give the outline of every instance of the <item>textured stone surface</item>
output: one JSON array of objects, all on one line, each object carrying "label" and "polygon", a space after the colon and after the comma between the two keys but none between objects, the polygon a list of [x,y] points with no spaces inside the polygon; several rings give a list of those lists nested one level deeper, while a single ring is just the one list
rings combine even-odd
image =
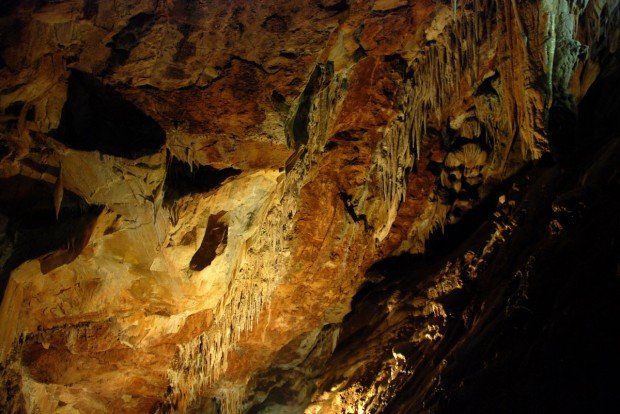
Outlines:
[{"label": "textured stone surface", "polygon": [[[614,97],[601,92],[602,79],[615,85],[619,34],[618,2],[555,0],[519,2],[505,0],[439,1],[129,1],[8,1],[0,6],[0,272],[3,294],[0,316],[1,412],[293,411],[384,410],[387,405],[409,412],[419,410],[422,400],[444,409],[440,391],[429,397],[436,365],[429,364],[422,381],[411,383],[412,364],[440,358],[437,348],[454,328],[445,298],[469,288],[462,269],[497,253],[505,228],[528,227],[511,216],[519,211],[509,197],[501,203],[510,206],[486,250],[479,235],[447,264],[442,259],[416,276],[416,289],[394,289],[376,261],[400,255],[432,254],[434,246],[451,243],[442,231],[474,232],[470,218],[492,213],[484,207],[521,176],[542,158],[555,159],[560,168],[587,171],[567,162],[586,140],[591,151],[615,133]],[[395,349],[391,330],[403,326],[409,339]],[[614,188],[599,176],[590,186],[610,194]],[[364,332],[364,347],[352,330],[365,324],[378,330]],[[614,176],[613,161],[588,171]],[[541,219],[541,231],[563,223]],[[412,399],[399,399],[397,390],[405,388]],[[502,286],[489,281],[489,294]],[[528,266],[515,256],[512,266]],[[490,270],[480,279],[497,279]],[[364,296],[370,285],[380,290]],[[615,145],[604,150],[616,156]]]}]

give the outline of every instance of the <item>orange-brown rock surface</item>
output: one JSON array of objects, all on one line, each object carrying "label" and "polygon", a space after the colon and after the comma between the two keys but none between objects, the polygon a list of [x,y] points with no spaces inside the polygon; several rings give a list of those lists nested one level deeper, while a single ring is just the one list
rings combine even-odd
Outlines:
[{"label": "orange-brown rock surface", "polygon": [[[439,324],[449,317],[443,297],[467,285],[461,269],[465,262],[488,260],[502,230],[481,246],[479,237],[456,263],[421,271],[416,289],[393,288],[375,262],[400,255],[423,255],[430,239],[442,244],[442,232],[461,225],[495,199],[519,172],[544,158],[569,168],[579,142],[589,135],[594,149],[617,131],[596,113],[610,114],[620,107],[590,91],[604,79],[617,84],[620,8],[615,0],[548,0],[524,2],[507,0],[314,0],[310,1],[136,0],[122,2],[103,0],[7,0],[0,7],[0,285],[3,293],[0,311],[0,412],[15,412],[333,412],[422,411],[433,370],[424,371],[427,384],[411,383],[411,347],[419,347],[420,365],[433,356],[433,344],[455,345],[442,340],[456,327]],[[378,285],[393,289],[363,311],[387,316],[388,332],[382,337],[382,321],[359,318],[359,305],[344,322],[360,287]],[[360,355],[346,347],[356,324],[378,327],[367,348],[351,339]],[[409,338],[390,354],[375,349],[395,346],[389,330],[402,325]],[[614,162],[604,160],[578,171],[615,176]],[[589,188],[618,188],[596,175]],[[579,116],[590,121],[588,131],[579,130]],[[516,226],[519,220],[507,217],[502,227]],[[605,151],[618,156],[610,143]],[[411,400],[398,395],[405,388]]]}]

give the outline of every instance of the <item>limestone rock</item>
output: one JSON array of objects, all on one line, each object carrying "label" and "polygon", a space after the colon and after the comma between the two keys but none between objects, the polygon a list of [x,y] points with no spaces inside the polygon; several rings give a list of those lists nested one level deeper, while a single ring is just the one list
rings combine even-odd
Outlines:
[{"label": "limestone rock", "polygon": [[[29,1],[0,4],[0,318],[0,412],[254,412],[417,411],[423,403],[439,410],[456,407],[435,377],[446,370],[449,390],[458,390],[459,366],[450,361],[458,335],[474,349],[479,320],[491,320],[500,313],[494,293],[507,293],[510,313],[527,306],[531,281],[545,295],[547,286],[527,274],[549,271],[518,253],[528,233],[544,249],[557,241],[560,251],[576,228],[585,242],[596,238],[578,224],[591,214],[610,215],[616,180],[617,90],[620,10],[617,2],[472,0],[462,1],[349,0],[293,1]],[[409,280],[401,279],[388,264],[411,256],[433,259]],[[498,276],[504,264],[515,276],[508,290]],[[593,218],[592,227],[609,239],[611,233]],[[588,209],[588,196],[610,201]],[[479,391],[468,387],[463,399]],[[527,218],[541,225],[533,230]],[[464,326],[452,320],[457,312]]]}]

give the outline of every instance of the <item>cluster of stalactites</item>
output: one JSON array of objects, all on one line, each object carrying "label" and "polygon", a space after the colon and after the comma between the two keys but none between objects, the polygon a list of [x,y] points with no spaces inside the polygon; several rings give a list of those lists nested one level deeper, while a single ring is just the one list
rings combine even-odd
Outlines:
[{"label": "cluster of stalactites", "polygon": [[[213,325],[206,331],[188,343],[179,346],[175,368],[168,371],[173,393],[170,398],[178,407],[185,408],[206,392],[207,388],[216,381],[227,368],[228,354],[238,342],[242,333],[253,328],[264,305],[271,295],[281,276],[280,269],[285,268],[287,260],[285,238],[290,230],[282,218],[294,213],[296,207],[292,202],[292,196],[287,196],[278,201],[273,198],[269,211],[263,211],[262,225],[252,237],[246,241],[246,252],[240,260],[226,293],[214,311],[215,319]],[[222,401],[223,407],[229,407],[229,402]],[[226,413],[234,413],[237,411],[222,411]]]},{"label": "cluster of stalactites", "polygon": [[242,412],[243,406],[243,401],[244,391],[238,387],[224,387],[219,390],[217,398],[219,405],[219,412],[223,414],[234,414]]},{"label": "cluster of stalactites", "polygon": [[[532,32],[526,37],[521,7],[532,7],[510,0],[453,1],[452,18],[438,38],[429,43],[409,64],[408,73],[399,97],[400,112],[386,128],[383,139],[376,152],[371,176],[382,193],[381,208],[364,206],[364,195],[357,204],[370,211],[388,212],[388,218],[376,227],[375,237],[379,242],[386,237],[396,216],[399,204],[405,198],[407,173],[419,158],[423,139],[427,134],[427,124],[432,123],[440,129],[455,108],[459,108],[466,98],[473,98],[475,115],[491,149],[489,163],[494,174],[501,176],[510,172],[504,170],[512,149],[521,149],[520,156],[523,162],[538,158],[547,150],[548,144],[545,124],[553,93],[552,82],[556,30],[553,13],[549,12],[548,19],[540,18],[528,29]],[[492,84],[493,91],[477,90],[485,81]],[[494,55],[495,67],[489,67],[485,62]],[[576,36],[574,31],[563,36]],[[544,55],[533,52],[543,49]],[[538,82],[543,77],[547,82]]]},{"label": "cluster of stalactites", "polygon": [[373,168],[376,174],[377,183],[382,192],[383,203],[388,213],[388,219],[384,221],[375,234],[376,240],[384,240],[396,216],[399,204],[405,198],[407,172],[419,157],[422,145],[422,138],[427,134],[427,124],[430,119],[443,120],[443,111],[453,99],[458,99],[461,94],[461,79],[466,76],[470,82],[478,78],[479,66],[478,45],[488,29],[485,23],[485,16],[477,12],[479,2],[475,1],[474,12],[458,12],[447,26],[440,40],[426,47],[423,51],[410,65],[408,72],[410,76],[406,81],[400,97],[401,112],[385,130],[383,139],[377,151]]},{"label": "cluster of stalactites", "polygon": [[442,120],[442,112],[449,100],[460,95],[460,84],[464,69],[469,69],[472,73],[472,79],[476,76],[477,71],[475,67],[477,42],[473,22],[477,16],[466,15],[468,17],[456,19],[448,36],[450,43],[446,45],[442,44],[435,44],[427,48],[424,53],[411,67],[412,78],[407,81],[402,103],[405,132],[409,139],[409,143],[417,160],[420,155],[421,141],[427,130],[427,122],[433,117],[438,120]]},{"label": "cluster of stalactites", "polygon": [[[288,267],[288,245],[287,240],[291,239],[294,223],[291,219],[296,213],[300,190],[309,178],[310,168],[322,151],[327,139],[329,125],[343,97],[342,93],[345,89],[346,73],[335,77],[314,97],[308,124],[310,138],[305,149],[300,149],[301,155],[279,185],[274,196],[261,211],[262,217],[257,220],[261,223],[254,235],[247,239],[244,254],[240,259],[226,293],[214,311],[214,324],[203,333],[188,343],[179,346],[176,365],[168,372],[172,390],[168,403],[183,411],[201,396],[209,392],[209,387],[213,385],[227,368],[228,354],[238,343],[242,333],[253,329],[264,306],[269,300]],[[235,387],[233,395],[227,391],[218,395],[223,413],[234,414],[242,410],[243,393]]]}]

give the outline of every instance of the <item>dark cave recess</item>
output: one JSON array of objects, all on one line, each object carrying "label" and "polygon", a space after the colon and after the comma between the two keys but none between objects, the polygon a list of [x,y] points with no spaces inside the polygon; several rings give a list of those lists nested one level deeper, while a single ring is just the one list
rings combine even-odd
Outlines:
[{"label": "dark cave recess", "polygon": [[0,179],[0,210],[4,223],[1,235],[9,241],[9,255],[0,272],[0,286],[3,296],[11,271],[27,260],[39,258],[41,269],[44,274],[63,264],[73,261],[88,242],[94,223],[102,210],[101,206],[87,204],[82,198],[68,190],[64,192],[57,219],[54,206],[54,185],[24,176],[18,175],[8,178]]},{"label": "dark cave recess", "polygon": [[164,205],[169,205],[180,198],[189,194],[198,193],[206,193],[218,187],[227,179],[241,173],[241,170],[230,167],[221,169],[215,168],[209,165],[191,165],[174,157],[170,157],[169,159],[164,187],[165,193]]},{"label": "dark cave recess", "polygon": [[119,93],[93,76],[73,69],[68,81],[68,91],[67,100],[63,108],[60,123],[58,129],[52,133],[53,137],[67,146],[76,150],[91,151],[97,151],[101,153],[131,159],[135,159],[159,152],[165,143],[165,133],[159,124],[131,103],[123,98]]}]

